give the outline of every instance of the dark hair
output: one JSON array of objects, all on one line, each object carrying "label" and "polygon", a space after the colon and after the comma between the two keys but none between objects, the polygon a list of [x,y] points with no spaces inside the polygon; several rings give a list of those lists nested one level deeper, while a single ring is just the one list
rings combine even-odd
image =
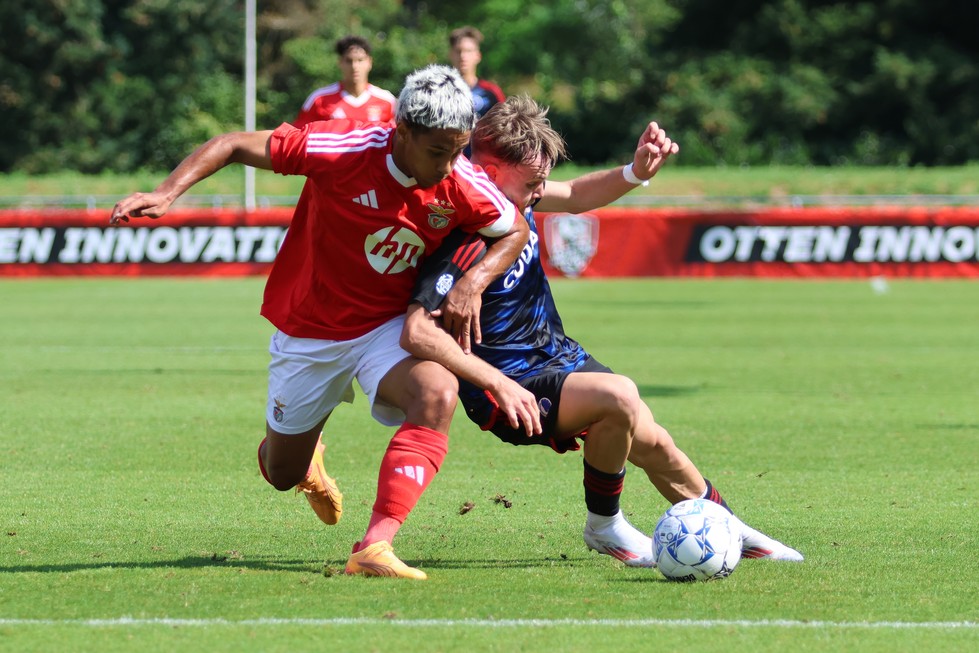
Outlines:
[{"label": "dark hair", "polygon": [[473,38],[479,46],[483,41],[483,34],[476,28],[469,26],[463,26],[452,31],[449,36],[449,43],[450,47],[455,47],[460,40],[464,38]]},{"label": "dark hair", "polygon": [[338,40],[335,45],[335,49],[338,56],[342,57],[346,54],[348,50],[355,47],[363,49],[368,56],[371,56],[371,47],[368,41],[363,37],[352,35],[348,35]]}]

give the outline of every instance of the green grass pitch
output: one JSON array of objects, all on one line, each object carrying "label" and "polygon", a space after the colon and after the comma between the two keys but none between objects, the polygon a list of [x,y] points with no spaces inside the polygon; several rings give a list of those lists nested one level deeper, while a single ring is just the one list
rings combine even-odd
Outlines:
[{"label": "green grass pitch", "polygon": [[[979,455],[979,285],[971,281],[820,281],[682,280],[555,281],[554,288],[568,330],[603,362],[634,379],[659,420],[747,522],[801,550],[808,559],[799,565],[746,561],[725,581],[690,585],[667,584],[655,571],[631,569],[584,549],[580,455],[505,446],[456,415],[446,464],[394,542],[398,553],[430,574],[427,583],[344,577],[339,571],[369,518],[378,463],[392,431],[371,421],[364,396],[338,409],[327,426],[327,465],[345,491],[345,515],[335,528],[320,524],[300,496],[275,491],[259,477],[254,452],[263,431],[268,325],[259,315],[261,279],[94,279],[0,280],[0,651],[598,651],[602,650],[899,651],[979,651]],[[622,505],[636,525],[649,532],[666,505],[637,469],[628,474]]]}]

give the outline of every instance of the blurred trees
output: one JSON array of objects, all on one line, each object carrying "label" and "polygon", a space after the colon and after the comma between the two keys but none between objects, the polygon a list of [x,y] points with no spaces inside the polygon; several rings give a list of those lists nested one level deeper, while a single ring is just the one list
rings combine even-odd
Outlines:
[{"label": "blurred trees", "polygon": [[167,168],[186,153],[189,144],[198,143],[241,119],[241,73],[242,15],[234,0],[214,0],[208,4],[189,0],[5,0],[0,6],[0,135],[0,170],[20,169],[33,173],[67,168],[91,173],[105,169],[130,170],[141,167]]},{"label": "blurred trees", "polygon": [[[397,93],[407,72],[426,64],[446,61],[448,31],[464,23],[478,26],[486,36],[480,74],[499,83],[508,93],[526,92],[551,107],[552,122],[567,137],[576,163],[600,163],[629,156],[645,123],[656,118],[682,145],[678,164],[719,165],[812,164],[943,165],[979,161],[979,11],[968,0],[861,0],[846,2],[821,0],[484,0],[462,3],[453,0],[259,0],[258,126],[267,129],[294,118],[307,93],[339,78],[332,43],[349,32],[364,35],[374,44],[373,83]],[[0,171],[169,169],[209,136],[243,126],[243,0],[3,0],[0,17]]]}]

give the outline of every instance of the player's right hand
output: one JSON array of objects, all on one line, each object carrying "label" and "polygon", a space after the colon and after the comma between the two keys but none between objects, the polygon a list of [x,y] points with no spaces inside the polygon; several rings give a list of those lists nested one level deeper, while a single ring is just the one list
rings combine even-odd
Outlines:
[{"label": "player's right hand", "polygon": [[166,213],[172,202],[166,194],[158,192],[144,193],[137,192],[118,202],[113,208],[109,221],[110,225],[117,225],[121,222],[128,222],[130,218],[144,217],[154,219],[161,217]]}]

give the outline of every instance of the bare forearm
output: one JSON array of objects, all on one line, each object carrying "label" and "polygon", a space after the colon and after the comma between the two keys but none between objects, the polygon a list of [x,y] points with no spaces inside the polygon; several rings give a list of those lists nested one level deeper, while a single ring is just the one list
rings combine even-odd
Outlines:
[{"label": "bare forearm", "polygon": [[522,217],[518,217],[513,230],[509,233],[489,243],[486,252],[481,261],[471,267],[466,273],[463,278],[473,292],[480,294],[496,279],[502,275],[519,257],[529,238],[529,225]]},{"label": "bare forearm", "polygon": [[553,182],[548,184],[544,196],[539,203],[537,208],[542,211],[580,213],[600,208],[618,199],[638,186],[627,181],[622,173],[624,166],[619,166],[615,168],[592,172],[568,182]]},{"label": "bare forearm", "polygon": [[541,420],[535,395],[478,357],[463,353],[452,336],[437,324],[431,314],[419,304],[412,304],[408,310],[401,340],[402,347],[416,357],[437,362],[461,379],[469,382],[489,392],[493,397],[499,412],[514,429],[522,428],[528,436],[542,433]]},{"label": "bare forearm", "polygon": [[405,328],[402,335],[401,347],[417,358],[437,362],[457,376],[481,388],[493,391],[506,378],[502,373],[475,355],[464,353],[452,336],[439,325],[421,306],[416,304],[409,309]]},{"label": "bare forearm", "polygon": [[671,156],[679,152],[679,147],[656,122],[650,122],[640,138],[631,164],[588,174],[567,182],[556,182],[547,185],[538,207],[542,211],[564,211],[576,213],[592,210],[613,202],[641,184],[645,185]]},{"label": "bare forearm", "polygon": [[116,204],[110,216],[110,226],[128,222],[130,218],[158,218],[164,215],[174,201],[195,184],[231,163],[241,163],[265,169],[271,169],[270,143],[272,131],[259,132],[241,132],[225,134],[214,138],[198,148],[180,163],[154,191],[149,193],[133,193]]},{"label": "bare forearm", "polygon": [[261,136],[256,133],[238,132],[218,135],[199,147],[179,164],[157,188],[156,192],[165,194],[171,202],[197,183],[232,163],[240,163],[259,168],[268,169],[272,166],[268,155],[267,136]]}]

